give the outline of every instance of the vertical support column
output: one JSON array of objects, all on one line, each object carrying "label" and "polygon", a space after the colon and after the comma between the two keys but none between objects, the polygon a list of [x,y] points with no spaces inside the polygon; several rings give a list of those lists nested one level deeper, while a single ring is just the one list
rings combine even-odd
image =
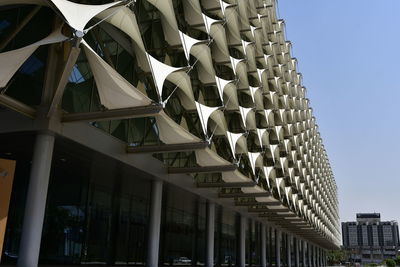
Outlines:
[{"label": "vertical support column", "polygon": [[215,204],[210,202],[207,202],[206,221],[206,259],[205,264],[207,267],[211,267],[214,266],[214,238],[215,218]]},{"label": "vertical support column", "polygon": [[159,180],[153,180],[151,188],[151,202],[150,213],[149,228],[148,245],[147,258],[147,262],[146,266],[154,267],[158,266],[159,256],[160,227],[161,223],[162,203],[162,194],[163,182]]},{"label": "vertical support column", "polygon": [[322,262],[322,249],[320,248],[318,248],[318,266],[321,267],[322,267],[323,263]]},{"label": "vertical support column", "polygon": [[48,189],[54,144],[55,138],[52,134],[41,133],[36,136],[28,189],[22,230],[22,234],[20,244],[18,264],[19,267],[37,267],[38,265],[41,241]]},{"label": "vertical support column", "polygon": [[306,255],[306,241],[302,240],[302,263],[303,267],[306,267],[307,266]]},{"label": "vertical support column", "polygon": [[247,218],[242,215],[240,215],[239,243],[239,257],[238,262],[240,267],[245,267],[246,257],[246,234]]},{"label": "vertical support column", "polygon": [[287,236],[287,243],[286,241],[287,249],[287,266],[290,267],[292,266],[291,257],[292,249],[291,251],[292,235],[288,233]]},{"label": "vertical support column", "polygon": [[316,260],[317,256],[316,251],[316,247],[317,246],[313,245],[313,251],[312,249],[313,254],[313,258],[312,256],[313,262],[313,266],[316,267],[317,265],[317,261]]},{"label": "vertical support column", "polygon": [[294,240],[296,240],[294,244],[295,244],[295,267],[300,267],[299,255],[300,257],[299,252],[300,241],[297,236],[296,239]]},{"label": "vertical support column", "polygon": [[263,222],[261,225],[261,251],[260,255],[261,259],[260,258],[261,267],[265,267],[267,266],[266,257],[267,246],[266,233],[266,226]]},{"label": "vertical support column", "polygon": [[276,230],[276,238],[275,236],[276,242],[276,267],[281,267],[281,242],[282,234],[280,230]]},{"label": "vertical support column", "polygon": [[310,267],[314,266],[312,264],[312,245],[309,243],[307,243],[308,247],[307,245],[308,249],[308,266]]}]

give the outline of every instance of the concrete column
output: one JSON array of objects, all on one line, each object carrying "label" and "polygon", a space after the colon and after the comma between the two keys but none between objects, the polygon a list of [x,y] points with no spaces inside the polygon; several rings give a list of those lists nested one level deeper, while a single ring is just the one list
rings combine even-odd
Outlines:
[{"label": "concrete column", "polygon": [[18,266],[21,267],[37,267],[38,265],[41,241],[48,189],[48,188],[55,137],[51,134],[39,133],[36,138],[33,155],[28,189],[21,238],[19,251]]},{"label": "concrete column", "polygon": [[303,240],[302,243],[302,263],[303,267],[306,267],[307,266],[306,255],[306,241]]},{"label": "concrete column", "polygon": [[211,202],[207,202],[206,219],[206,257],[205,264],[207,267],[211,267],[214,266],[214,238],[215,218],[215,204]]},{"label": "concrete column", "polygon": [[261,225],[261,254],[260,252],[261,260],[260,258],[261,267],[265,267],[267,266],[266,257],[267,246],[266,233],[266,226],[263,222]]},{"label": "concrete column", "polygon": [[313,266],[312,261],[312,246],[309,242],[308,245],[308,266],[311,267]]},{"label": "concrete column", "polygon": [[288,233],[287,236],[287,243],[286,241],[287,245],[287,266],[290,267],[292,266],[291,257],[291,252],[292,254],[291,247],[292,235]]},{"label": "concrete column", "polygon": [[316,267],[317,265],[317,255],[316,250],[317,250],[315,245],[313,245],[313,266]]},{"label": "concrete column", "polygon": [[295,267],[299,267],[300,266],[299,255],[300,257],[299,251],[300,241],[296,236],[295,249]]},{"label": "concrete column", "polygon": [[320,248],[318,248],[318,263],[320,267],[324,266],[323,265],[322,260],[322,249]]},{"label": "concrete column", "polygon": [[149,224],[148,246],[147,257],[147,262],[146,266],[154,267],[158,267],[159,255],[160,228],[161,221],[162,203],[162,196],[163,182],[159,180],[153,180],[151,187],[151,202]]},{"label": "concrete column", "polygon": [[238,265],[241,267],[245,267],[246,257],[246,234],[247,218],[242,215],[240,215],[239,243],[239,254]]},{"label": "concrete column", "polygon": [[276,233],[276,238],[275,236],[276,242],[276,267],[281,267],[281,241],[282,235],[280,230],[277,230]]}]

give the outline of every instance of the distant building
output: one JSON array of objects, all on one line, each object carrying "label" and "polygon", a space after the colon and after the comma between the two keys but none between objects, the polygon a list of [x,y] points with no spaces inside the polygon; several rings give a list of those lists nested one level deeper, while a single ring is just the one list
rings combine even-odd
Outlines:
[{"label": "distant building", "polygon": [[342,227],[343,247],[350,252],[350,258],[352,261],[364,263],[377,263],[387,258],[394,258],[396,255],[399,248],[399,236],[398,223],[395,221],[389,221],[381,222],[379,213],[359,213],[356,215],[357,219],[355,222],[343,222]]}]

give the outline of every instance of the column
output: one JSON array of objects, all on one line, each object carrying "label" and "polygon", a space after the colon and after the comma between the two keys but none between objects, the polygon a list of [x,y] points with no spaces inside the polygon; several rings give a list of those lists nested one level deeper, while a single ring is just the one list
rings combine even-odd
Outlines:
[{"label": "column", "polygon": [[296,240],[294,244],[295,244],[295,267],[299,267],[300,266],[299,255],[300,257],[299,253],[299,249],[300,241],[296,236],[295,240]]},{"label": "column", "polygon": [[322,248],[319,248],[318,250],[318,254],[319,266],[322,267],[323,266],[322,259]]},{"label": "column", "polygon": [[160,227],[161,222],[162,204],[162,194],[163,182],[159,180],[153,180],[151,187],[151,202],[149,224],[148,246],[147,257],[147,262],[146,266],[154,267],[158,266],[159,256]]},{"label": "column", "polygon": [[266,226],[263,222],[261,225],[261,254],[260,252],[261,260],[260,258],[261,267],[266,267],[267,263],[266,262],[266,254],[267,248],[266,231]]},{"label": "column", "polygon": [[302,263],[303,267],[306,267],[307,266],[306,257],[306,241],[302,240]]},{"label": "column", "polygon": [[207,267],[211,267],[214,266],[214,238],[215,218],[215,204],[211,202],[207,202],[206,219],[206,257],[205,264]]},{"label": "column", "polygon": [[309,242],[308,245],[308,266],[310,267],[314,266],[312,264],[312,246]]},{"label": "column", "polygon": [[41,133],[36,136],[34,148],[30,177],[26,201],[20,246],[19,253],[18,266],[23,267],[37,267],[39,258],[41,239],[43,226],[50,173],[55,138],[52,134]]},{"label": "column", "polygon": [[281,239],[282,235],[280,230],[276,230],[276,238],[275,236],[276,242],[276,267],[281,267]]},{"label": "column", "polygon": [[288,267],[291,267],[292,263],[291,262],[291,253],[292,253],[291,249],[292,235],[288,233],[287,236],[287,264]]},{"label": "column", "polygon": [[240,267],[245,267],[246,255],[246,234],[247,218],[242,215],[240,215],[240,219],[239,240],[239,256],[238,263]]},{"label": "column", "polygon": [[313,252],[312,250],[313,254],[313,266],[316,267],[317,265],[317,258],[316,247],[317,246],[313,245]]}]

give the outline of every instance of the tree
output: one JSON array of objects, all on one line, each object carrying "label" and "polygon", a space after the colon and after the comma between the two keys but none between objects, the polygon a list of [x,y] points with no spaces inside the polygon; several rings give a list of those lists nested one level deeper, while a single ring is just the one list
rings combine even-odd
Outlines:
[{"label": "tree", "polygon": [[396,266],[396,262],[392,259],[386,259],[385,262],[386,266],[391,267],[395,267]]},{"label": "tree", "polygon": [[397,256],[394,260],[396,264],[396,265],[400,265],[400,256]]},{"label": "tree", "polygon": [[339,264],[348,260],[348,253],[346,250],[340,249],[342,250],[333,250],[329,251],[327,256],[328,258],[328,265],[335,265]]}]

